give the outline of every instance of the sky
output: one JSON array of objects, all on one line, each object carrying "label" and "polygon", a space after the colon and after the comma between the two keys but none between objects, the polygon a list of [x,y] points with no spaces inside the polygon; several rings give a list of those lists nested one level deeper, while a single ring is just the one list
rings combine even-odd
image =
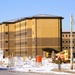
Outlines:
[{"label": "sky", "polygon": [[[18,18],[21,18],[22,16],[22,18],[27,16],[31,16],[39,14],[48,14],[52,15],[61,16],[65,18],[62,20],[62,30],[65,31],[69,31],[70,29],[70,14],[72,14],[74,20],[75,18],[75,1],[73,0],[0,0],[0,22],[6,21]],[[73,26],[73,30],[75,30],[75,23]]]}]

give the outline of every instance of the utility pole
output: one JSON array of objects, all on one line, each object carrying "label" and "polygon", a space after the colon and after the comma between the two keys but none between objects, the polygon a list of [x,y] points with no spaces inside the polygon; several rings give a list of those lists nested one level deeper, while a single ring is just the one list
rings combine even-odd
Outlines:
[{"label": "utility pole", "polygon": [[70,14],[70,69],[73,70],[73,49],[72,36],[72,14]]}]

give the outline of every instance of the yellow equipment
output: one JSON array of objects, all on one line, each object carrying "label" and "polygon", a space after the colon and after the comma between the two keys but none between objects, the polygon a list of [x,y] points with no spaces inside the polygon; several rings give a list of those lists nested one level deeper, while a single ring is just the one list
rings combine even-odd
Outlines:
[{"label": "yellow equipment", "polygon": [[70,57],[69,50],[64,50],[62,51],[55,55],[59,57],[64,61],[62,62],[67,62],[68,61]]}]

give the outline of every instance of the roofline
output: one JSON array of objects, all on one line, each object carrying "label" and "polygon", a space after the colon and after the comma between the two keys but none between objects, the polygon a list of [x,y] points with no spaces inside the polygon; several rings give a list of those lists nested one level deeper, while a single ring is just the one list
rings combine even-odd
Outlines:
[{"label": "roofline", "polygon": [[53,19],[55,18],[56,19],[65,19],[62,17],[27,17],[23,18],[19,20],[18,20],[14,22],[18,22],[28,19],[41,19],[39,18],[44,19],[42,18],[51,19],[49,18]]},{"label": "roofline", "polygon": [[[65,32],[61,32],[64,33],[70,33],[70,31],[63,31]],[[75,33],[75,31],[71,31],[74,33]]]},{"label": "roofline", "polygon": [[8,24],[9,23],[10,24],[15,23],[28,19],[41,19],[39,18],[44,19],[42,18],[51,19],[49,18],[54,19],[54,18],[57,19],[64,19],[64,17],[58,16],[33,16],[29,17],[25,17],[18,20],[12,22],[8,21],[9,22],[4,22],[0,23],[0,24],[4,24],[4,23]]},{"label": "roofline", "polygon": [[3,24],[14,24],[16,22],[4,22],[0,23],[0,25]]},{"label": "roofline", "polygon": [[26,17],[26,19],[30,19],[37,18],[37,19],[42,18],[56,18],[65,19],[62,17],[56,16],[58,17],[54,16],[47,16],[49,17],[45,16],[41,17],[43,16],[34,16],[32,17]]}]

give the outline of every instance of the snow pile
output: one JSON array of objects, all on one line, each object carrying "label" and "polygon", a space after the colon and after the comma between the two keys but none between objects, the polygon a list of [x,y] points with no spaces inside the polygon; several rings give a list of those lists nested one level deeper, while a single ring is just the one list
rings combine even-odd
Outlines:
[{"label": "snow pile", "polygon": [[[43,58],[42,62],[38,63],[38,61],[37,63],[35,58],[31,59],[26,58],[26,60],[22,60],[24,59],[21,57],[20,58],[16,58],[14,66],[15,67],[14,71],[18,71],[29,72],[47,72],[47,73],[51,71],[52,69],[57,68],[58,68],[58,65],[54,63],[51,62],[53,61],[49,58]],[[66,69],[67,70],[71,69],[70,68],[70,64],[62,64],[61,67]]]},{"label": "snow pile", "polygon": [[6,68],[8,64],[9,59],[8,58],[4,58],[2,61],[2,65],[1,63],[0,67],[5,67]]},{"label": "snow pile", "polygon": [[[39,72],[46,73],[50,73],[53,71],[51,70],[57,68],[58,70],[58,65],[54,63],[51,62],[53,61],[49,58],[44,58],[43,57],[42,62],[39,63],[38,61],[37,63],[35,58],[30,59],[32,58],[27,58],[27,56],[25,60],[24,61],[23,57],[14,57],[13,59],[9,59],[7,58],[3,59],[3,64],[1,66],[5,67],[9,66],[9,63],[10,65],[12,62],[13,66],[11,65],[10,66],[10,67],[14,67],[13,71],[17,71],[26,72]],[[66,62],[64,65],[64,62],[61,66],[61,68],[63,68],[67,70],[68,71],[75,71],[75,64],[73,64],[73,66],[74,70],[70,70],[70,64],[66,64]],[[56,73],[55,71],[54,73]],[[62,73],[63,73],[63,72],[62,71]]]}]

